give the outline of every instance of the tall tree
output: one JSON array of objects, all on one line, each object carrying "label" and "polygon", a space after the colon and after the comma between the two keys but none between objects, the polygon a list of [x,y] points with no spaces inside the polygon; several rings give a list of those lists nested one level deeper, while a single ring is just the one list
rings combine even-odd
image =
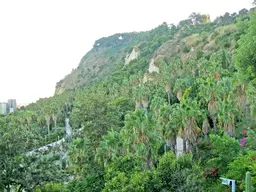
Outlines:
[{"label": "tall tree", "polygon": [[202,79],[198,79],[199,89],[198,95],[200,100],[201,100],[200,102],[208,107],[209,114],[213,122],[213,123],[215,134],[217,134],[217,105],[216,103],[218,99],[221,92],[220,86],[217,85],[217,81],[212,77],[208,77],[204,80]]},{"label": "tall tree", "polygon": [[0,118],[0,148],[1,152],[0,157],[0,188],[3,187],[9,192],[10,192],[12,188],[17,188],[18,192],[20,192],[24,190],[28,191],[32,191],[36,186],[44,182],[49,181],[56,181],[65,178],[60,166],[55,163],[60,161],[58,157],[54,156],[54,158],[50,158],[51,154],[46,157],[40,154],[36,156],[36,155],[27,153],[36,146],[33,140],[36,136],[21,126],[18,121],[13,118],[11,119],[4,119]]},{"label": "tall tree", "polygon": [[155,125],[151,115],[146,116],[145,111],[141,109],[137,109],[137,110],[126,115],[125,122],[125,126],[121,131],[121,136],[123,139],[124,143],[124,147],[126,148],[128,153],[132,153],[137,155],[142,158],[142,159],[146,164],[148,169],[151,169],[153,161],[155,158],[157,154],[157,150],[161,142],[161,136],[160,131]]},{"label": "tall tree", "polygon": [[245,34],[241,36],[241,37],[238,42],[238,48],[236,49],[235,58],[235,65],[239,72],[239,73],[243,74],[241,81],[247,83],[249,82],[255,84],[256,80],[256,69],[255,64],[256,58],[255,53],[256,49],[256,45],[254,39],[256,35],[256,23],[255,12],[252,12],[250,18],[249,23],[249,27],[245,29]]}]

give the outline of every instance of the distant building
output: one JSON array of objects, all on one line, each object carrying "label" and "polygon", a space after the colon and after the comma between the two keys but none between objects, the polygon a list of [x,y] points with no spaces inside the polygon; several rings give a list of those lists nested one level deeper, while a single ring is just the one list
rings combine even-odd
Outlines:
[{"label": "distant building", "polygon": [[16,111],[17,108],[16,99],[9,99],[8,101],[8,105],[9,111],[10,113]]},{"label": "distant building", "polygon": [[15,112],[17,109],[16,99],[9,99],[8,102],[0,102],[0,115],[7,115],[9,113]]},{"label": "distant building", "polygon": [[8,103],[6,103],[2,102],[1,104],[0,102],[0,115],[7,115],[8,111]]}]

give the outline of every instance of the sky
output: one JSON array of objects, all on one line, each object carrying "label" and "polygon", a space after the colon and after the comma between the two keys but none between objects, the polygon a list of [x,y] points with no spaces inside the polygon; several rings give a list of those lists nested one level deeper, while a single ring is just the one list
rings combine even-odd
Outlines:
[{"label": "sky", "polygon": [[81,59],[92,47],[96,39],[117,33],[149,30],[159,25],[164,22],[177,24],[181,20],[186,19],[193,12],[199,12],[205,14],[210,14],[212,20],[217,16],[222,15],[226,12],[237,12],[243,8],[252,8],[252,0],[21,0],[0,0],[0,102],[3,102],[10,98],[16,98],[18,103],[22,104],[36,101],[40,98],[52,96],[54,93],[56,83],[78,66]]}]

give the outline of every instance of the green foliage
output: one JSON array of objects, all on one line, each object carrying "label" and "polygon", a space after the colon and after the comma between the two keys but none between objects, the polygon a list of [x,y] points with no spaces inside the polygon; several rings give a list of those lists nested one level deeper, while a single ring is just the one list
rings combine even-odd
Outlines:
[{"label": "green foliage", "polygon": [[47,181],[54,181],[58,182],[66,178],[66,175],[61,168],[59,155],[53,155],[53,153],[43,154],[37,156],[33,154],[28,153],[36,144],[35,136],[30,132],[20,125],[16,119],[12,115],[12,119],[0,118],[0,131],[1,135],[0,144],[0,148],[1,152],[0,157],[0,187],[8,189],[12,186],[14,186],[23,190],[30,190],[34,189],[37,185],[41,184]]},{"label": "green foliage", "polygon": [[179,157],[176,161],[176,157],[174,154],[170,153],[166,153],[160,160],[158,165],[156,169],[156,177],[159,182],[157,188],[161,191],[204,191],[203,182],[203,175],[202,171],[198,165],[197,165],[193,163],[190,155],[186,155]]},{"label": "green foliage", "polygon": [[224,192],[229,192],[230,191],[229,187],[222,184],[221,184],[219,180],[218,181],[218,182],[212,184],[208,187],[207,187],[205,191],[218,192],[222,191],[222,192],[226,191]]},{"label": "green foliage", "polygon": [[151,168],[152,164],[152,161],[156,158],[157,154],[157,150],[159,147],[161,139],[160,134],[160,130],[155,125],[153,118],[151,114],[147,114],[143,109],[138,109],[134,112],[130,113],[126,115],[124,128],[121,131],[121,136],[123,140],[123,145],[128,153],[134,153],[139,157],[147,164],[148,168]]},{"label": "green foliage", "polygon": [[189,53],[190,51],[190,46],[189,48],[186,44],[183,49],[184,54],[185,53]]},{"label": "green foliage", "polygon": [[37,191],[35,192],[67,192],[67,189],[66,191],[65,186],[59,183],[48,183],[44,185],[45,186],[39,187],[35,190]]},{"label": "green foliage", "polygon": [[243,82],[249,82],[255,84],[255,79],[256,69],[254,64],[255,62],[255,53],[254,55],[256,48],[255,42],[256,30],[256,25],[255,12],[251,13],[250,20],[248,24],[248,28],[245,29],[246,33],[245,34],[241,36],[240,40],[238,41],[238,45],[239,45],[236,51],[235,58],[235,64],[240,73],[242,73],[243,77]]},{"label": "green foliage", "polygon": [[216,169],[217,171],[218,176],[220,176],[227,172],[228,168],[227,169],[228,164],[232,162],[237,156],[240,150],[240,146],[238,141],[226,135],[222,136],[223,137],[216,135],[210,135],[210,139],[212,143],[212,158],[207,161],[206,166],[207,167]]},{"label": "green foliage", "polygon": [[255,170],[256,164],[256,152],[252,151],[249,151],[248,154],[241,154],[232,162],[228,165],[228,170],[226,174],[224,175],[226,176],[235,180],[236,180],[238,188],[242,191],[245,187],[246,186],[245,181],[245,176],[247,171],[249,171],[252,175],[252,184],[255,188],[256,184]]},{"label": "green foliage", "polygon": [[248,129],[247,134],[248,135],[247,140],[247,148],[252,149],[250,150],[255,150],[256,148],[256,132],[252,129]]},{"label": "green foliage", "polygon": [[155,185],[151,184],[154,180],[153,179],[154,177],[152,172],[150,171],[141,171],[142,166],[141,162],[138,157],[132,156],[125,156],[117,159],[112,163],[108,166],[106,168],[105,176],[104,176],[106,181],[105,186],[103,190],[104,192],[111,191],[123,191],[128,192],[132,191],[134,192],[147,191],[151,191]]},{"label": "green foliage", "polygon": [[[5,117],[0,117],[0,190],[8,190],[12,187],[18,190],[31,191],[35,189],[39,192],[54,191],[74,192],[123,191],[131,192],[152,191],[160,192],[171,191],[227,191],[228,187],[221,185],[218,177],[223,176],[235,179],[238,185],[238,191],[245,188],[244,176],[248,170],[252,173],[252,184],[255,185],[255,129],[255,120],[254,116],[256,107],[255,94],[254,55],[255,17],[248,18],[247,10],[240,10],[238,24],[234,24],[238,15],[227,13],[211,23],[209,16],[196,13],[191,14],[188,19],[180,22],[178,26],[163,24],[147,32],[117,34],[97,40],[92,50],[84,56],[78,68],[56,85],[56,95],[50,98],[40,99],[36,102]],[[31,151],[50,143],[65,138],[64,123],[69,117],[73,133],[62,145],[34,155],[28,155]],[[135,47],[141,55],[124,66],[125,58]],[[176,157],[177,141],[178,136],[183,139],[183,152],[190,153]],[[151,61],[160,72],[148,73],[148,66]],[[247,136],[246,146],[240,146],[238,140]],[[68,175],[72,175],[72,179],[65,184]],[[235,67],[233,59],[235,55]]]}]

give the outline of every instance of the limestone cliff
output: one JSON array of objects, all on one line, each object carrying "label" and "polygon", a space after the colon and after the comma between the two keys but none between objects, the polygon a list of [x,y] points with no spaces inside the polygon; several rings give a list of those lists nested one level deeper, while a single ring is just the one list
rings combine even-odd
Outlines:
[{"label": "limestone cliff", "polygon": [[134,47],[131,53],[126,56],[125,61],[125,65],[127,65],[133,60],[137,59],[139,57],[140,53],[139,49],[136,47]]}]

